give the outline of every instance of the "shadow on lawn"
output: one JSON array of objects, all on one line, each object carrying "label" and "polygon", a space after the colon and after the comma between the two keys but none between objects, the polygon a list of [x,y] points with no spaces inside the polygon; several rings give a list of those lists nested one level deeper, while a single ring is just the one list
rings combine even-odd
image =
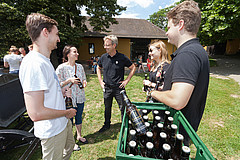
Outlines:
[{"label": "shadow on lawn", "polygon": [[[84,137],[88,140],[89,145],[90,144],[92,144],[104,141],[109,139],[116,140],[118,137],[119,132],[120,132],[121,125],[120,121],[119,123],[112,124],[110,127],[110,129],[104,132],[100,133],[98,131],[94,132],[96,133],[90,134]],[[81,142],[77,142],[77,144],[82,144]]]}]

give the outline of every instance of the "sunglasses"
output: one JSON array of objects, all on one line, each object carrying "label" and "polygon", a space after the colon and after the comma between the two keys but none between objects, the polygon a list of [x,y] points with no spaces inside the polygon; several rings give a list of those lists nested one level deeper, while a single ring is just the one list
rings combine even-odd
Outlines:
[{"label": "sunglasses", "polygon": [[[151,49],[149,49],[149,52],[153,52],[153,50]],[[161,48],[157,47],[155,48],[159,50]]]}]

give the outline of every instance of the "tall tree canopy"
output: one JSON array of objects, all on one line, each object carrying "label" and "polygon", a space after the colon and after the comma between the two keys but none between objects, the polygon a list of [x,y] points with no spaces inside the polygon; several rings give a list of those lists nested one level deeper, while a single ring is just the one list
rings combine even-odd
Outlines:
[{"label": "tall tree canopy", "polygon": [[[240,26],[240,1],[238,0],[194,0],[199,3],[199,6],[202,12],[202,20],[200,28],[198,37],[200,37],[201,43],[206,45],[210,45],[218,43],[222,43],[226,41],[228,39],[232,39],[239,38],[240,36],[240,32],[238,27]],[[162,9],[152,15],[150,15],[150,21],[161,28],[166,28],[167,21],[166,17],[166,13],[172,8],[175,6],[175,5],[170,7]]]},{"label": "tall tree canopy", "polygon": [[202,12],[202,20],[199,37],[200,37],[201,41],[208,45],[225,42],[226,40],[231,39],[240,38],[240,33],[239,29],[240,23],[240,1],[238,0],[195,0],[198,2]]},{"label": "tall tree canopy", "polygon": [[166,31],[167,31],[167,23],[168,21],[166,15],[170,10],[178,4],[180,3],[178,2],[173,5],[169,7],[162,9],[161,9],[157,12],[156,12],[151,15],[150,15],[148,20],[152,23],[156,25],[162,29]]},{"label": "tall tree canopy", "polygon": [[31,13],[36,12],[44,14],[56,20],[59,24],[60,37],[61,41],[59,47],[60,48],[67,44],[79,45],[79,39],[82,35],[83,32],[87,30],[85,23],[86,17],[81,16],[81,8],[86,7],[87,14],[91,15],[90,16],[90,23],[94,28],[95,31],[106,31],[108,27],[112,24],[117,24],[117,21],[113,17],[120,14],[121,11],[126,10],[126,8],[121,6],[117,5],[117,0],[100,0],[96,1],[92,0],[62,0],[58,1],[54,0],[4,0],[4,2],[0,2],[0,54],[3,54],[12,45],[16,45],[17,47],[24,46],[31,43],[26,30],[25,25],[26,16]]}]

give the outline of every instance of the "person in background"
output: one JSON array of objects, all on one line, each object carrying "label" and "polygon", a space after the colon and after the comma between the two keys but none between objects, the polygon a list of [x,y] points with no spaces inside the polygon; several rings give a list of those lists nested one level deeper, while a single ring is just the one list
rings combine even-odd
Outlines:
[{"label": "person in background", "polygon": [[32,44],[28,46],[28,48],[29,52],[33,50],[33,44]]},{"label": "person in background", "polygon": [[[167,13],[168,23],[168,30],[166,34],[168,38],[168,42],[176,46],[177,50],[172,54],[172,59],[171,64],[168,69],[165,75],[163,90],[161,91],[154,91],[150,94],[153,98],[177,110],[181,110],[181,111],[196,132],[199,125],[203,114],[206,102],[207,95],[209,82],[209,62],[208,55],[202,46],[199,42],[197,35],[201,21],[201,12],[198,5],[195,1],[189,0],[191,1],[185,1],[177,5],[177,6]],[[189,146],[190,139],[187,133],[180,124],[179,132],[184,135],[184,144]]]},{"label": "person in background", "polygon": [[[77,133],[77,140],[85,144],[88,143],[87,139],[82,137],[81,130],[82,132],[82,115],[84,107],[84,102],[86,101],[84,87],[85,88],[87,84],[85,72],[83,67],[81,64],[74,62],[79,59],[78,58],[79,54],[78,53],[77,48],[72,45],[66,45],[63,50],[63,57],[68,61],[66,62],[61,64],[57,67],[56,72],[58,76],[60,83],[61,87],[68,86],[72,85],[73,84],[71,88],[72,90],[72,99],[74,108],[76,108],[77,112],[75,118],[75,125]],[[74,150],[76,151],[81,150],[79,146],[75,144]],[[78,86],[81,80],[82,83],[84,88],[81,89]],[[77,78],[73,76],[76,74]]]},{"label": "person in background", "polygon": [[145,73],[144,65],[143,67],[142,60],[142,55],[139,55],[137,60],[138,72],[139,74],[140,72],[141,67],[142,69]]},{"label": "person in background", "polygon": [[[111,111],[113,98],[114,96],[119,106],[119,108],[121,112],[121,120],[123,117],[125,107],[123,103],[123,99],[121,94],[120,93],[121,90],[123,90],[130,80],[133,75],[134,75],[136,68],[135,66],[125,54],[119,53],[116,49],[116,48],[118,44],[118,40],[116,36],[114,35],[110,35],[103,38],[104,42],[104,49],[105,47],[107,53],[103,54],[100,58],[98,62],[97,71],[98,78],[101,88],[102,86],[103,92],[105,109],[104,118],[105,116],[105,121],[103,126],[102,127],[99,131],[99,132],[103,132],[109,129],[110,128],[111,120]],[[127,67],[131,70],[128,76],[124,81],[124,74],[125,70],[123,69]],[[101,70],[103,67],[103,80],[101,74]]]},{"label": "person in background", "polygon": [[51,159],[58,160],[62,159],[67,160],[70,158],[75,142],[72,131],[72,125],[70,118],[76,115],[76,109],[70,109],[66,110],[64,96],[71,96],[71,91],[67,86],[61,89],[59,81],[52,64],[50,61],[50,57],[51,51],[57,48],[57,43],[60,42],[59,34],[57,26],[58,24],[54,19],[39,13],[33,13],[28,15],[26,21],[26,27],[33,44],[33,50],[29,52],[27,56],[24,58],[20,68],[19,77],[23,90],[26,108],[29,116],[34,123],[34,134],[41,140],[42,152],[42,159],[47,160]]},{"label": "person in background", "polygon": [[147,60],[147,65],[148,71],[150,71],[153,64],[151,58],[151,56],[149,54]]},{"label": "person in background", "polygon": [[96,73],[97,68],[97,64],[98,60],[99,57],[97,56],[95,57],[94,58],[92,68],[93,69],[93,73],[96,74],[97,72]]},{"label": "person in background", "polygon": [[4,56],[4,67],[7,68],[9,67],[9,73],[12,74],[18,74],[19,72],[19,70],[22,59],[20,55],[18,55],[19,51],[17,47],[16,49],[16,46],[11,46],[11,48],[9,50],[9,54]]},{"label": "person in background", "polygon": [[24,48],[22,47],[18,49],[20,50],[18,51],[22,54],[20,55],[23,59],[26,55],[26,52]]}]

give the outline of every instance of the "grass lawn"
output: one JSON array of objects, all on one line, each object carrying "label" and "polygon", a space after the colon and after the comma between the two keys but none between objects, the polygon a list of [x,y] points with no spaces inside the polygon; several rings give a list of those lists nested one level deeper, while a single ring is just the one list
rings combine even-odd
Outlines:
[{"label": "grass lawn", "polygon": [[[233,160],[240,159],[240,117],[239,119],[240,111],[240,87],[233,79],[227,80],[219,79],[211,77],[206,108],[199,129],[197,133],[216,159],[221,160]],[[102,90],[100,86],[96,75],[87,75],[88,81],[88,85],[85,90],[87,100],[85,104],[83,119],[83,135],[89,140],[89,144],[84,145],[80,144],[82,150],[77,152],[73,152],[71,160],[111,160],[115,159],[115,156],[121,124],[120,113],[116,101],[113,101],[112,116],[112,122],[110,130],[100,134],[97,132],[102,126],[104,122],[104,107]],[[144,74],[135,74],[132,79],[126,87],[127,93],[131,101],[138,102],[145,102],[145,93],[142,92],[142,81],[144,78]],[[18,159],[21,150],[18,149],[3,153],[0,153],[0,159]],[[41,151],[39,147],[37,152],[33,155],[32,160],[36,160],[41,159]],[[74,126],[73,131],[76,137]],[[192,151],[194,152],[193,146],[191,146]]]}]

